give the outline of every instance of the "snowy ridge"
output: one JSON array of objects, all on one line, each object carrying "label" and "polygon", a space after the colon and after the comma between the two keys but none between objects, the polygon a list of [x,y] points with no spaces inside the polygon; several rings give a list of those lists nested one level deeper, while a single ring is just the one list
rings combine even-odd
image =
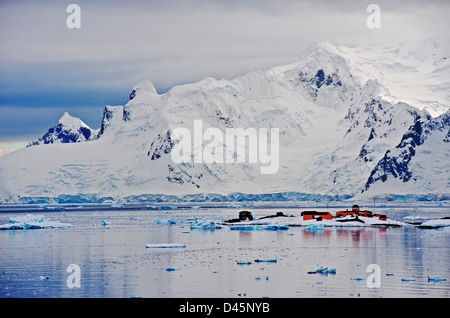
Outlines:
[{"label": "snowy ridge", "polygon": [[450,100],[450,49],[447,43],[439,43],[433,38],[416,43],[410,43],[388,44],[384,46],[364,45],[353,48],[342,46],[325,45],[328,49],[346,60],[353,76],[362,84],[369,80],[376,80],[380,86],[379,94],[385,100],[393,104],[403,102],[429,112],[434,118],[449,110]]},{"label": "snowy ridge", "polygon": [[[165,94],[158,94],[151,81],[144,81],[132,88],[127,105],[105,106],[100,130],[88,136],[81,132],[88,127],[66,114],[35,146],[0,157],[0,199],[11,201],[55,200],[61,202],[133,198],[137,201],[170,198],[189,201],[189,195],[201,197],[207,194],[223,202],[238,200],[231,194],[239,193],[247,200],[282,200],[287,197],[295,198],[370,198],[374,196],[449,199],[449,192],[449,99],[447,87],[449,75],[448,60],[443,55],[411,54],[409,47],[350,48],[324,44],[294,64],[251,72],[231,80],[206,78],[199,82],[174,87]],[[246,163],[174,163],[170,153],[178,141],[171,133],[180,126],[194,132],[194,120],[202,120],[203,130],[213,127],[223,131],[227,128],[279,128],[280,136],[279,171],[272,175],[260,175],[260,164]],[[439,103],[428,103],[421,94],[439,97]],[[440,49],[432,42],[430,50]],[[422,79],[429,80],[423,90]],[[408,103],[402,98],[408,94]]]}]

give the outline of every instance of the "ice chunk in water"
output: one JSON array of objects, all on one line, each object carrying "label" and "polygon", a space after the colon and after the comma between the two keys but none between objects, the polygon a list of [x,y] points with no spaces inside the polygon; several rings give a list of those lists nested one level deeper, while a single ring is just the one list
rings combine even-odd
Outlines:
[{"label": "ice chunk in water", "polygon": [[15,217],[10,218],[9,224],[0,225],[0,230],[14,230],[31,229],[54,228],[64,228],[73,227],[73,225],[68,223],[63,223],[56,221],[50,221],[50,219],[46,219],[45,216],[41,215],[25,214],[27,215]]},{"label": "ice chunk in water", "polygon": [[317,273],[325,275],[332,274],[336,274],[336,269],[334,268],[328,269],[328,267],[320,267],[320,268],[313,271],[308,272],[308,274],[315,274]]},{"label": "ice chunk in water", "polygon": [[446,281],[446,279],[442,277],[438,276],[432,276],[428,275],[428,282],[433,281],[433,282],[437,282]]},{"label": "ice chunk in water", "polygon": [[146,248],[185,248],[186,246],[185,244],[179,243],[156,243],[154,244],[146,244]]},{"label": "ice chunk in water", "polygon": [[253,261],[258,262],[263,262],[276,263],[277,261],[277,259],[256,259]]},{"label": "ice chunk in water", "polygon": [[44,222],[45,218],[45,216],[41,215],[26,214],[25,216],[12,217],[9,219],[9,223],[11,224],[20,223],[37,223]]},{"label": "ice chunk in water", "polygon": [[210,221],[211,222],[205,221],[206,222],[201,221],[194,224],[191,224],[190,227],[192,229],[212,230],[223,228],[222,227],[222,226],[215,223],[216,222]]},{"label": "ice chunk in water", "polygon": [[249,261],[237,261],[237,264],[240,265],[249,265],[252,263]]},{"label": "ice chunk in water", "polygon": [[289,226],[281,225],[234,225],[230,227],[230,230],[250,231],[268,230],[269,231],[287,230]]},{"label": "ice chunk in water", "polygon": [[317,225],[309,225],[304,228],[306,231],[315,232],[323,232],[324,230],[324,226],[321,224]]},{"label": "ice chunk in water", "polygon": [[167,224],[165,225],[170,224],[168,225],[176,224],[176,222],[175,221],[171,219],[166,219],[168,220],[159,220],[158,219],[157,224]]}]

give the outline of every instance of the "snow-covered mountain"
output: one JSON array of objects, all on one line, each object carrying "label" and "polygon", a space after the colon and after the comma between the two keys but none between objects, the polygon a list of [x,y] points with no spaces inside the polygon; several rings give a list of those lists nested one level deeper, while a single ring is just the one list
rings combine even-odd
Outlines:
[{"label": "snow-covered mountain", "polygon": [[27,147],[34,146],[42,144],[65,143],[72,143],[86,141],[95,139],[99,131],[94,130],[89,127],[83,122],[78,118],[70,116],[69,112],[65,112],[57,124],[48,129],[48,131],[41,137],[31,142]]},{"label": "snow-covered mountain", "polygon": [[[153,194],[176,195],[206,195],[211,200],[230,199],[231,193],[262,194],[286,193],[281,197],[300,198],[295,192],[345,197],[371,198],[376,195],[432,195],[449,200],[450,152],[449,142],[450,136],[450,55],[433,41],[414,47],[403,45],[386,47],[364,46],[353,48],[323,44],[293,64],[257,71],[229,80],[208,78],[196,83],[176,86],[164,94],[158,94],[151,81],[144,81],[135,86],[126,105],[105,107],[100,130],[87,136],[79,133],[75,143],[65,144],[65,138],[51,135],[64,143],[33,146],[0,158],[0,199],[14,201],[29,198],[57,198],[61,201],[80,200],[94,201],[100,198],[146,198]],[[200,135],[209,128],[216,128],[225,135],[228,128],[279,129],[279,162],[277,174],[261,174],[263,163],[237,162],[232,163],[174,162],[172,152],[182,140],[173,132],[182,127],[196,135],[195,120],[202,120]],[[193,146],[193,154],[204,146],[229,146],[225,140],[211,140],[203,136],[202,143]],[[236,151],[229,156],[236,158]]]},{"label": "snow-covered mountain", "polygon": [[386,186],[382,183],[388,183],[393,193],[395,193],[395,187],[402,187],[402,184],[408,183],[408,187],[410,191],[428,193],[448,193],[450,188],[450,113],[448,110],[446,113],[436,118],[430,118],[430,116],[421,117],[417,117],[414,122],[403,135],[398,145],[386,151],[383,157],[377,164],[371,173],[363,190],[367,191],[374,187],[379,191],[386,191]]}]

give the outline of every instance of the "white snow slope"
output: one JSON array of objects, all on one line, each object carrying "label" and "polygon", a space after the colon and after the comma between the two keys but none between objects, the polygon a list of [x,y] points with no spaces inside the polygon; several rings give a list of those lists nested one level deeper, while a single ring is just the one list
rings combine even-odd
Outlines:
[{"label": "white snow slope", "polygon": [[[0,157],[0,200],[9,202],[24,201],[28,198],[60,198],[67,195],[117,199],[148,194],[180,195],[202,193],[228,194],[237,192],[253,194],[284,192],[294,192],[327,195],[345,195],[370,198],[375,195],[434,195],[441,199],[450,198],[450,92],[450,56],[431,40],[414,47],[403,45],[381,47],[364,46],[353,48],[323,44],[296,63],[267,70],[255,71],[231,80],[207,78],[197,83],[176,86],[164,94],[158,94],[150,80],[134,86],[127,105],[105,107],[101,129],[93,140],[71,143],[40,144]],[[170,153],[179,140],[171,134],[176,128],[185,127],[194,135],[194,120],[202,120],[203,131],[210,127],[217,128],[225,134],[226,128],[279,128],[279,168],[276,174],[260,174],[260,163],[175,163]],[[203,140],[204,147],[212,141]]]}]

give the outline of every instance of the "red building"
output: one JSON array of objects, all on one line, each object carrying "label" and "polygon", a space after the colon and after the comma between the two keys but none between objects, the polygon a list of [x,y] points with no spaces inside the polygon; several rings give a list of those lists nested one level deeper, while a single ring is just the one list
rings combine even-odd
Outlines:
[{"label": "red building", "polygon": [[308,211],[304,211],[300,214],[303,218],[303,220],[309,220],[314,219],[319,220],[326,219],[331,220],[332,218],[332,216],[330,212],[326,212]]},{"label": "red building", "polygon": [[359,206],[357,205],[353,205],[351,211],[340,211],[336,212],[336,217],[344,217],[350,215],[356,216],[371,217],[377,217],[381,220],[384,221],[388,220],[387,219],[386,215],[376,214],[375,214],[372,212],[367,210],[361,211]]},{"label": "red building", "polygon": [[350,215],[360,215],[360,209],[358,205],[353,205],[351,211],[345,210],[347,211],[339,211],[336,213],[336,217],[344,217]]}]

